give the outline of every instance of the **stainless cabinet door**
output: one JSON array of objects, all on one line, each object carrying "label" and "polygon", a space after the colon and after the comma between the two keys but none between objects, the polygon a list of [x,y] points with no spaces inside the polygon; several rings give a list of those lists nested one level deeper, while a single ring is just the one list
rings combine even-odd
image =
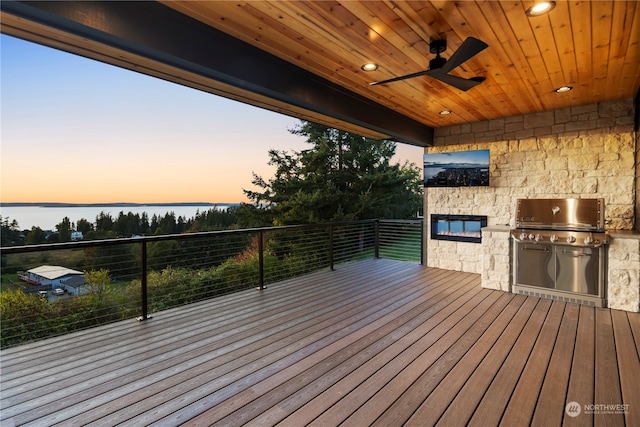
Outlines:
[{"label": "stainless cabinet door", "polygon": [[556,247],[557,271],[557,279],[556,288],[560,290],[595,295],[599,295],[599,253],[598,249],[588,248]]},{"label": "stainless cabinet door", "polygon": [[518,243],[516,248],[517,254],[516,284],[542,287],[553,289],[556,275],[555,266],[555,260],[552,254],[552,249],[551,245],[541,244]]}]

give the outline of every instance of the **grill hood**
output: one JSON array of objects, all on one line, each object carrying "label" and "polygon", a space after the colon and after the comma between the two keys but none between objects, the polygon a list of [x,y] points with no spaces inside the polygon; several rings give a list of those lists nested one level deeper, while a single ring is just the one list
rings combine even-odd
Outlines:
[{"label": "grill hood", "polygon": [[604,231],[604,199],[574,199],[517,199],[516,228],[572,230]]}]

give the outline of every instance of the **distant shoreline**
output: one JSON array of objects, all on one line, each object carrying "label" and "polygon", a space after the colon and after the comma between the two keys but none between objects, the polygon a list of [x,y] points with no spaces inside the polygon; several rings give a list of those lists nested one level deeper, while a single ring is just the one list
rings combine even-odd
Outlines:
[{"label": "distant shoreline", "polygon": [[59,207],[63,208],[68,207],[134,207],[157,206],[161,207],[166,206],[209,206],[213,207],[222,205],[223,206],[236,206],[241,203],[221,203],[199,202],[178,202],[156,203],[137,203],[125,202],[103,203],[74,203],[52,202],[0,202],[0,207],[41,207],[54,208]]},{"label": "distant shoreline", "polygon": [[16,221],[20,229],[28,230],[35,226],[45,230],[54,230],[56,226],[65,217],[74,222],[83,219],[91,221],[101,215],[106,215],[116,219],[121,215],[136,214],[141,215],[145,213],[150,220],[154,215],[160,218],[170,213],[177,218],[181,217],[186,220],[193,218],[199,213],[203,214],[208,211],[217,210],[222,212],[239,207],[241,203],[227,204],[218,204],[206,202],[151,203],[116,202],[112,203],[77,203],[49,202],[11,202],[0,204],[0,216],[3,220]]}]

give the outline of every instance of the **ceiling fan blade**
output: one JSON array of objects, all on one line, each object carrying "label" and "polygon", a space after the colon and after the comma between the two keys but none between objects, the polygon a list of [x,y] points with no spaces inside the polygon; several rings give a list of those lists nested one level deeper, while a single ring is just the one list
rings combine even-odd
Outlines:
[{"label": "ceiling fan blade", "polygon": [[410,74],[381,81],[369,83],[370,86],[378,85],[383,84],[389,83],[406,79],[422,76],[427,74],[429,70],[425,70],[423,71],[422,71]]},{"label": "ceiling fan blade", "polygon": [[418,72],[385,80],[371,83],[368,85],[372,86],[389,83],[412,78],[427,75],[436,78],[461,90],[466,91],[483,81],[485,77],[475,77],[470,79],[466,79],[449,75],[448,72],[467,61],[469,59],[488,47],[488,45],[482,41],[473,37],[468,37],[453,54],[449,60],[445,62],[442,67]]},{"label": "ceiling fan blade", "polygon": [[452,55],[447,61],[442,68],[437,70],[445,74],[467,61],[469,59],[488,47],[486,43],[473,37],[468,37]]},{"label": "ceiling fan blade", "polygon": [[439,73],[429,73],[430,76],[452,86],[453,86],[463,91],[466,91],[476,86],[486,79],[483,77],[474,77],[467,79],[447,74]]}]

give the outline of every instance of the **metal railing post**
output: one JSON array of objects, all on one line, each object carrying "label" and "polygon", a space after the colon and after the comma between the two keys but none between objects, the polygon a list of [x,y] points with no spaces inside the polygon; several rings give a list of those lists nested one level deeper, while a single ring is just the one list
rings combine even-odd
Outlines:
[{"label": "metal railing post", "polygon": [[378,259],[379,257],[379,221],[377,218],[374,223],[374,258]]},{"label": "metal railing post", "polygon": [[141,294],[142,298],[141,305],[141,309],[142,315],[136,320],[143,321],[149,319],[150,317],[148,313],[148,297],[147,274],[147,245],[146,241],[142,241],[141,244]]},{"label": "metal railing post", "polygon": [[329,266],[331,271],[335,270],[334,269],[334,252],[333,254],[334,248],[334,230],[333,225],[329,225],[329,254],[328,252],[329,260]]},{"label": "metal railing post", "polygon": [[424,220],[420,225],[420,263],[421,265],[425,265],[424,252],[424,232]]},{"label": "metal railing post", "polygon": [[264,246],[263,248],[264,231],[260,229],[259,234],[258,250],[259,252],[259,289],[261,290],[265,289],[264,282]]}]

